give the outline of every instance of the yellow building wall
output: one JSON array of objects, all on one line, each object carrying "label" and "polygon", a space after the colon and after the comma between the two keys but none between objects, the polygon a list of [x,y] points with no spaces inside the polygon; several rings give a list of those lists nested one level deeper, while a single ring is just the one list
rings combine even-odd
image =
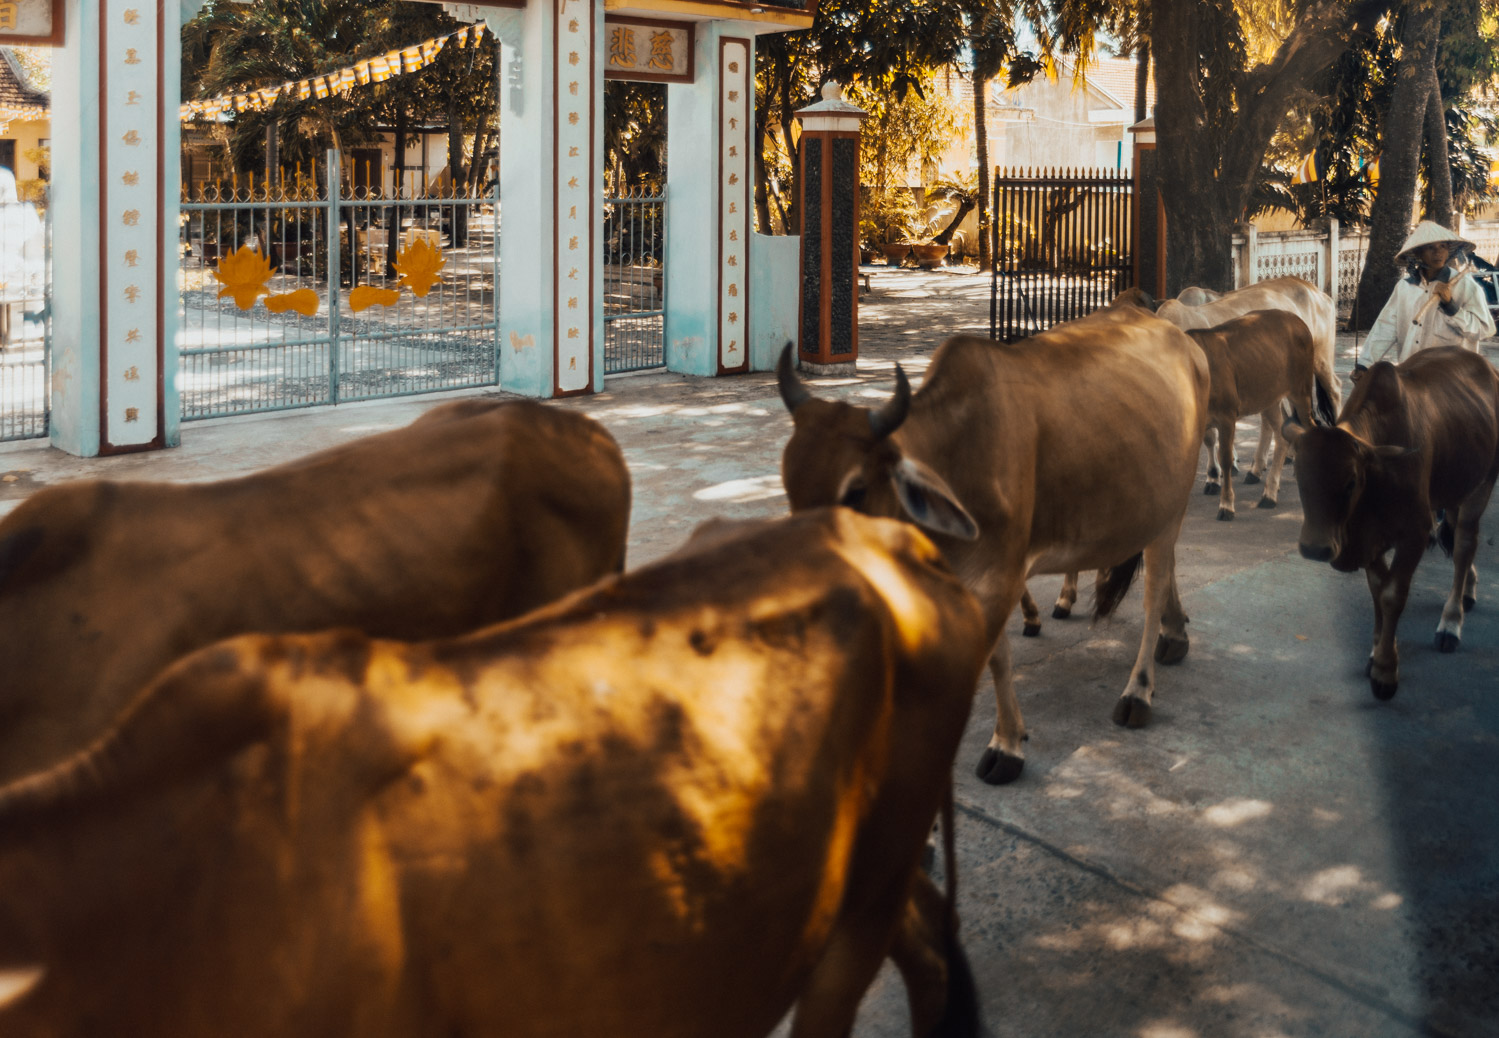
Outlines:
[{"label": "yellow building wall", "polygon": [[0,139],[15,140],[16,166],[14,170],[22,197],[31,201],[42,201],[31,194],[43,189],[40,183],[39,157],[38,152],[42,141],[51,140],[50,119],[11,121],[0,135]]}]

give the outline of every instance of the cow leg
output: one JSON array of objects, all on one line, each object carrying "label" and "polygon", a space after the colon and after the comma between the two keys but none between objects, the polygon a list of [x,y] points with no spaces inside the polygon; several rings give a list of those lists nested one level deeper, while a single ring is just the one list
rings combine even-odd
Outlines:
[{"label": "cow leg", "polygon": [[1452,523],[1454,533],[1453,556],[1454,575],[1452,589],[1445,603],[1435,636],[1435,645],[1440,652],[1451,653],[1459,647],[1465,612],[1476,603],[1476,568],[1474,564],[1478,539],[1478,522],[1494,485],[1486,482],[1460,506]]},{"label": "cow leg", "polygon": [[1367,671],[1372,694],[1379,700],[1389,700],[1398,690],[1398,656],[1396,644],[1396,630],[1408,596],[1410,581],[1424,548],[1424,538],[1422,544],[1414,550],[1408,545],[1397,547],[1393,563],[1387,571],[1379,560],[1366,568],[1366,575],[1374,601],[1376,622],[1375,639]]},{"label": "cow leg", "polygon": [[989,784],[1004,784],[1014,781],[1021,773],[1024,763],[1025,728],[1014,690],[1011,669],[1010,652],[1007,638],[1002,631],[989,658],[989,666],[995,689],[996,705],[996,720],[994,732],[977,765],[976,775]]},{"label": "cow leg", "polygon": [[798,1001],[791,1029],[791,1038],[846,1038],[851,1034],[858,1007],[887,953],[893,953],[892,943],[897,928],[903,926],[904,913],[908,900],[907,883],[891,885],[868,898],[859,898],[857,911],[845,910],[840,916]]},{"label": "cow leg", "polygon": [[[954,1020],[974,1020],[977,1014],[968,963],[949,922],[945,899],[925,873],[918,871],[891,952],[891,957],[900,972],[907,991],[913,1035],[918,1037],[950,1032]],[[967,1005],[951,1005],[952,1001],[967,1001]]]},{"label": "cow leg", "polygon": [[1027,587],[1022,593],[1020,604],[1024,624],[1022,634],[1027,637],[1034,637],[1040,635],[1041,627],[1039,608]]},{"label": "cow leg", "polygon": [[[1265,471],[1265,489],[1256,507],[1260,508],[1273,508],[1277,507],[1284,464],[1288,454],[1289,442],[1277,434],[1273,436],[1273,449],[1268,467]],[[1268,427],[1278,413],[1278,405],[1261,413],[1262,424]],[[1261,441],[1262,445],[1271,442],[1270,435],[1262,430]]]},{"label": "cow leg", "polygon": [[1211,495],[1220,492],[1219,482],[1222,474],[1220,470],[1219,439],[1217,429],[1211,424],[1204,430],[1203,443],[1207,450],[1208,456],[1208,461],[1204,491],[1204,495]]},{"label": "cow leg", "polygon": [[[1167,533],[1145,548],[1144,554],[1145,576],[1145,614],[1141,645],[1128,682],[1113,712],[1115,724],[1134,728],[1143,727],[1149,722],[1154,689],[1155,659],[1171,656],[1179,659],[1186,654],[1185,618],[1175,591],[1174,552],[1180,524],[1179,519]],[[1170,601],[1173,605],[1172,631],[1169,636],[1160,629]],[[1182,646],[1179,652],[1173,646],[1177,644]]]},{"label": "cow leg", "polygon": [[[1216,427],[1219,439],[1219,466],[1226,473],[1231,470],[1234,453],[1234,442],[1235,426],[1232,416],[1224,420],[1211,423]],[[1235,516],[1235,496],[1232,478],[1223,478],[1220,490],[1220,502],[1218,517],[1219,521],[1232,521]]]},{"label": "cow leg", "polygon": [[1055,604],[1052,615],[1056,619],[1065,619],[1070,617],[1072,609],[1076,602],[1078,591],[1078,571],[1071,571],[1064,574],[1062,586]]},{"label": "cow leg", "polygon": [[1272,444],[1277,444],[1280,439],[1278,432],[1278,413],[1273,410],[1261,414],[1262,425],[1259,439],[1250,468],[1243,481],[1246,486],[1260,483],[1265,472]]}]

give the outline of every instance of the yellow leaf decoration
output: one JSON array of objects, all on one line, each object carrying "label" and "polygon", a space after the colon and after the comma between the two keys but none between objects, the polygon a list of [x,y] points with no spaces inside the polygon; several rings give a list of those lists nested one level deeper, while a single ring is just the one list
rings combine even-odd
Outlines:
[{"label": "yellow leaf decoration", "polygon": [[351,307],[356,313],[374,305],[379,305],[388,307],[396,304],[400,294],[399,289],[384,289],[366,285],[361,285],[353,288],[347,296]]},{"label": "yellow leaf decoration", "polygon": [[223,285],[217,297],[232,296],[238,308],[242,310],[250,310],[259,296],[270,294],[266,284],[274,273],[270,263],[261,253],[247,246],[241,246],[233,254],[223,257],[213,274]]},{"label": "yellow leaf decoration", "polygon": [[401,275],[401,283],[410,289],[417,297],[425,297],[439,278],[438,272],[445,266],[446,262],[439,249],[433,247],[423,238],[417,237],[407,247],[398,254],[394,267]]},{"label": "yellow leaf decoration", "polygon": [[265,303],[266,308],[275,314],[289,310],[293,310],[305,316],[314,316],[321,304],[317,292],[311,289],[301,289],[294,292],[267,296]]}]

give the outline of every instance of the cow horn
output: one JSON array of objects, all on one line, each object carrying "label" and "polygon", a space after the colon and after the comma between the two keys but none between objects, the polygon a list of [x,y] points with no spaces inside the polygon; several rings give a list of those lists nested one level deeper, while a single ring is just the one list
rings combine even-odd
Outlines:
[{"label": "cow horn", "polygon": [[901,366],[896,364],[896,391],[889,401],[879,409],[870,411],[869,416],[869,425],[872,433],[876,439],[887,437],[900,427],[907,417],[911,396],[909,382]]},{"label": "cow horn", "polygon": [[812,398],[811,393],[796,374],[792,359],[793,343],[788,340],[783,350],[777,365],[777,381],[781,397],[789,412],[794,414],[797,408]]}]

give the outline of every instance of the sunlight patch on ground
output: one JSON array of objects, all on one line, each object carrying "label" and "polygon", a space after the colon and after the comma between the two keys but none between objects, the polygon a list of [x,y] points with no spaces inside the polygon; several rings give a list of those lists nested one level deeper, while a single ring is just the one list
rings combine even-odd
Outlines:
[{"label": "sunlight patch on ground", "polygon": [[698,490],[693,495],[694,500],[707,501],[725,501],[738,503],[764,500],[785,496],[779,474],[731,480]]},{"label": "sunlight patch on ground", "polygon": [[1216,902],[1210,893],[1189,884],[1177,884],[1165,891],[1162,896],[1168,902],[1183,910],[1184,915],[1172,929],[1173,934],[1184,939],[1195,941],[1206,941],[1218,936],[1222,929],[1239,921],[1243,915]]},{"label": "sunlight patch on ground", "polygon": [[1168,1021],[1156,1021],[1144,1025],[1136,1032],[1139,1038],[1201,1038],[1197,1030]]},{"label": "sunlight patch on ground", "polygon": [[1258,886],[1260,878],[1256,872],[1241,866],[1234,866],[1219,870],[1214,876],[1212,882],[1214,886],[1238,893],[1249,892]]},{"label": "sunlight patch on ground", "polygon": [[1347,903],[1352,895],[1362,892],[1372,892],[1372,885],[1364,879],[1361,869],[1354,865],[1344,865],[1318,871],[1302,886],[1302,895],[1304,899],[1324,905],[1335,906]]},{"label": "sunlight patch on ground", "polygon": [[1251,820],[1267,817],[1273,810],[1273,805],[1263,800],[1240,798],[1232,798],[1221,803],[1208,808],[1203,813],[1203,820],[1209,824],[1222,828],[1231,828]]}]

